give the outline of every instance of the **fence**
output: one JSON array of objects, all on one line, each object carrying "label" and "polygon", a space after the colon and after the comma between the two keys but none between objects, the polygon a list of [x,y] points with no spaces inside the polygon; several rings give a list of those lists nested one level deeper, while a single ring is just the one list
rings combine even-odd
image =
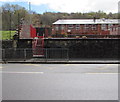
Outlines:
[{"label": "fence", "polygon": [[12,61],[10,60],[18,61],[16,60],[20,61],[25,60],[23,61],[30,60],[36,61],[36,59],[39,61],[44,61],[55,60],[53,61],[59,60],[66,61],[71,60],[75,59],[73,60],[88,59],[117,59],[118,61],[119,57],[119,53],[118,48],[117,46],[114,46],[114,50],[112,46],[110,47],[112,48],[108,47],[104,47],[104,50],[102,47],[98,47],[94,45],[94,47],[83,46],[66,48],[52,48],[36,49],[38,50],[34,49],[26,48],[22,48],[12,49],[14,48],[1,49],[2,51],[2,59],[8,61]]},{"label": "fence", "polygon": [[25,60],[23,61],[28,60],[32,60],[32,59],[36,60],[37,57],[37,60],[44,60],[42,61],[51,60],[63,60],[65,61],[69,59],[68,52],[69,52],[67,48],[52,48],[36,49],[38,50],[34,49],[27,48],[25,49],[22,48],[18,49],[9,48],[7,49],[1,49],[2,51],[2,59],[8,61],[14,60],[16,61],[20,61]]}]

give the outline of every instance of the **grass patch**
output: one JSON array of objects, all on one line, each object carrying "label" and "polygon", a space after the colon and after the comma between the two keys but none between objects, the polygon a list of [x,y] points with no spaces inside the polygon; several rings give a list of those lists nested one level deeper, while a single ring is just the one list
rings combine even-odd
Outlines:
[{"label": "grass patch", "polygon": [[0,31],[0,40],[8,40],[13,39],[13,34],[14,36],[16,31],[11,31],[11,33],[10,35],[10,31]]}]

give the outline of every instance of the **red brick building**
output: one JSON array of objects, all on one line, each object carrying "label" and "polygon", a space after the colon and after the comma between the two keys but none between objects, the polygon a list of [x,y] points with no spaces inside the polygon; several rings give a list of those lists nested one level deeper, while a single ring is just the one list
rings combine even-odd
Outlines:
[{"label": "red brick building", "polygon": [[87,34],[91,35],[95,35],[93,34],[98,35],[118,35],[118,19],[63,19],[59,20],[53,23],[52,30],[52,35],[58,34],[62,34],[71,35],[69,34],[76,35],[89,35]]}]

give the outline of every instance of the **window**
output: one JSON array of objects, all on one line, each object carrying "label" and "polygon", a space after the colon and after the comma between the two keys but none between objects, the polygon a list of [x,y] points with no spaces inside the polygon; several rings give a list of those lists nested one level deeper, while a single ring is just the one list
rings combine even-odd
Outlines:
[{"label": "window", "polygon": [[110,30],[113,26],[113,24],[108,24],[108,29]]},{"label": "window", "polygon": [[92,31],[93,30],[97,30],[97,25],[93,24],[91,26]]},{"label": "window", "polygon": [[116,27],[116,31],[118,31],[118,27]]},{"label": "window", "polygon": [[73,25],[68,25],[68,29],[73,29]]},{"label": "window", "polygon": [[77,31],[78,30],[80,29],[80,25],[77,25],[75,26]]},{"label": "window", "polygon": [[59,29],[58,25],[57,27],[56,25],[55,30],[58,31]]},{"label": "window", "polygon": [[106,30],[107,29],[107,25],[106,24],[102,24],[101,26],[101,30]]},{"label": "window", "polygon": [[87,24],[85,24],[84,27],[85,30],[89,30],[89,25]]},{"label": "window", "polygon": [[61,30],[64,30],[64,25],[61,25]]}]

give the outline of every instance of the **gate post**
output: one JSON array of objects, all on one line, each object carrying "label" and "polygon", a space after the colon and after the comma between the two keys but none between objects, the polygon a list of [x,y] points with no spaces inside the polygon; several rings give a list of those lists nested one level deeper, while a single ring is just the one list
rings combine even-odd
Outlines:
[{"label": "gate post", "polygon": [[24,49],[24,61],[26,61],[27,53],[26,54],[26,49]]},{"label": "gate post", "polygon": [[69,49],[67,47],[67,61],[69,61]]},{"label": "gate post", "polygon": [[47,48],[45,48],[46,56],[45,54],[46,63],[47,61]]},{"label": "gate post", "polygon": [[4,61],[5,61],[5,49],[2,49],[1,59]]}]

